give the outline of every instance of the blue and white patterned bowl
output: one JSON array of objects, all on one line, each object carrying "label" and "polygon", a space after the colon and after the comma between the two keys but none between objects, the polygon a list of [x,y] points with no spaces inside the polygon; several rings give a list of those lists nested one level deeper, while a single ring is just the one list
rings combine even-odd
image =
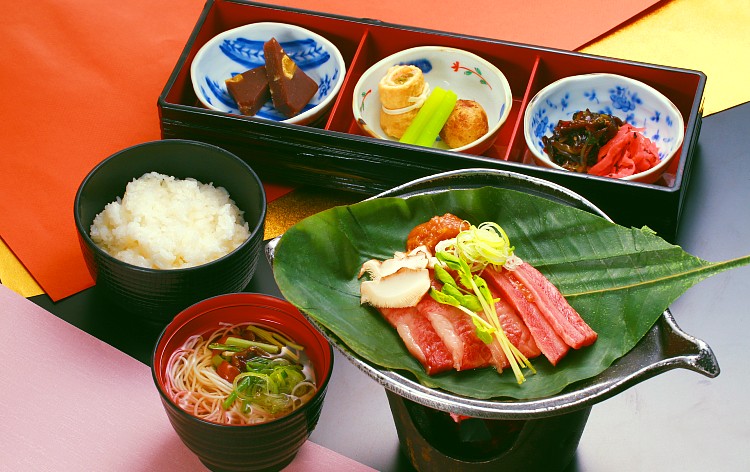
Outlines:
[{"label": "blue and white patterned bowl", "polygon": [[[377,138],[396,141],[384,133],[380,125],[380,110],[381,106],[378,88],[378,84],[389,68],[395,65],[415,65],[421,69],[427,82],[433,90],[437,86],[455,92],[459,99],[475,100],[484,108],[488,118],[489,131],[483,136],[472,143],[450,150],[481,155],[494,144],[501,127],[508,117],[512,104],[512,96],[509,84],[506,78],[498,68],[486,60],[472,53],[459,49],[437,46],[423,46],[404,50],[382,59],[363,73],[355,87],[353,97],[353,111],[356,122],[367,135]],[[439,139],[434,147],[441,149],[450,149]]]},{"label": "blue and white patterned bowl", "polygon": [[270,99],[255,116],[259,118],[294,124],[309,124],[316,120],[328,110],[341,87],[346,73],[345,63],[339,49],[328,40],[317,34],[295,25],[271,22],[259,22],[245,25],[223,32],[209,40],[197,53],[191,64],[191,78],[195,92],[201,103],[209,109],[234,114],[240,114],[238,107],[227,91],[225,80],[245,71],[266,64],[262,45],[274,36],[285,51],[305,73],[318,83],[319,90],[302,112],[292,118],[288,118],[275,110]]},{"label": "blue and white patterned bowl", "polygon": [[529,103],[524,114],[524,133],[525,139],[537,165],[563,170],[564,168],[554,163],[544,151],[541,136],[551,136],[558,120],[569,120],[576,111],[588,109],[594,112],[611,114],[638,128],[644,128],[643,134],[659,148],[660,163],[647,171],[621,178],[630,181],[653,183],[660,178],[681,146],[684,138],[684,125],[683,118],[676,106],[660,92],[642,82],[619,75],[603,73],[595,73],[568,77],[558,80],[540,90]]}]

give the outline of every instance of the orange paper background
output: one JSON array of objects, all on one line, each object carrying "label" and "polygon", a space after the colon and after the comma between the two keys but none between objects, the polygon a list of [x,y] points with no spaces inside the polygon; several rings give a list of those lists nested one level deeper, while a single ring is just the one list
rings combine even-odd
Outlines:
[{"label": "orange paper background", "polygon": [[[80,253],[72,215],[73,200],[80,181],[101,160],[126,146],[160,138],[156,101],[183,48],[204,4],[198,0],[122,0],[117,2],[40,0],[32,2],[2,1],[0,64],[0,88],[3,92],[0,168],[0,237],[53,300],[58,300],[91,286],[92,282]],[[657,2],[653,0],[625,2],[555,1],[441,2],[438,10],[431,1],[345,2],[341,0],[322,0],[312,5],[300,0],[280,0],[277,4],[358,17],[368,17],[407,25],[548,46],[573,49],[601,35]]]}]

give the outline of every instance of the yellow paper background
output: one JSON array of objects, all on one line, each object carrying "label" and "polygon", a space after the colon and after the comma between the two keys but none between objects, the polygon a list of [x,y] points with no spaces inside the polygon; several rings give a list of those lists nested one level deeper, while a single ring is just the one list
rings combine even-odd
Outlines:
[{"label": "yellow paper background", "polygon": [[638,20],[582,48],[581,52],[617,58],[703,71],[707,76],[704,98],[704,117],[750,100],[750,59],[750,2],[746,0],[732,0],[717,2],[702,0],[673,0],[647,14]]},{"label": "yellow paper background", "polygon": [[23,296],[28,297],[43,293],[42,289],[31,276],[25,268],[10,250],[1,238],[0,240],[0,283]]}]

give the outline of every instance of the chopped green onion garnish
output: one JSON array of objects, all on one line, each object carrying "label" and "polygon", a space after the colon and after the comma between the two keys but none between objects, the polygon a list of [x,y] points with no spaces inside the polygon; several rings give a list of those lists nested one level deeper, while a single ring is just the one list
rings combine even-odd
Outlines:
[{"label": "chopped green onion garnish", "polygon": [[[520,367],[526,367],[535,372],[529,361],[508,339],[503,330],[495,309],[495,301],[485,281],[473,272],[481,272],[488,264],[498,267],[517,264],[521,260],[513,254],[514,250],[505,231],[497,223],[487,222],[476,227],[471,225],[469,229],[460,232],[455,239],[442,242],[436,247],[436,257],[446,267],[457,272],[459,283],[439,265],[434,266],[437,279],[444,284],[440,291],[432,289],[430,294],[438,302],[455,306],[471,316],[479,338],[488,345],[494,335],[508,360],[519,384],[526,381]],[[479,317],[478,312],[483,313],[485,317]]]},{"label": "chopped green onion garnish", "polygon": [[228,410],[233,404],[237,397],[237,395],[234,391],[223,401],[222,406],[224,410]]},{"label": "chopped green onion garnish", "polygon": [[229,337],[226,341],[226,345],[234,346],[238,347],[244,350],[252,347],[256,347],[264,350],[269,353],[274,354],[280,352],[279,346],[274,345],[260,342],[247,340],[240,338],[233,337]]},{"label": "chopped green onion garnish", "polygon": [[245,349],[239,346],[235,346],[227,344],[215,343],[211,343],[208,347],[212,350],[219,350],[231,352],[239,352]]},{"label": "chopped green onion garnish", "polygon": [[262,352],[244,362],[244,370],[234,378],[232,394],[223,402],[225,409],[230,408],[237,399],[241,400],[240,411],[247,412],[252,407],[258,407],[274,414],[286,410],[293,409],[296,397],[291,395],[299,384],[306,380],[302,365],[298,364],[299,356],[296,351],[304,349],[288,339],[274,332],[265,330],[256,326],[247,326],[247,330],[254,333],[257,339],[269,342],[252,341],[236,337],[228,337],[224,344],[213,343],[209,348],[227,351],[243,351],[252,347],[260,348],[271,354],[281,354],[277,356],[266,357]]},{"label": "chopped green onion garnish", "polygon": [[265,330],[256,326],[248,325],[246,329],[252,332],[258,336],[262,338],[268,342],[279,347],[283,347],[283,344],[276,340],[271,332]]},{"label": "chopped green onion garnish", "polygon": [[295,349],[299,351],[304,350],[304,347],[295,343],[291,340],[277,333],[272,333],[274,337],[288,347]]}]

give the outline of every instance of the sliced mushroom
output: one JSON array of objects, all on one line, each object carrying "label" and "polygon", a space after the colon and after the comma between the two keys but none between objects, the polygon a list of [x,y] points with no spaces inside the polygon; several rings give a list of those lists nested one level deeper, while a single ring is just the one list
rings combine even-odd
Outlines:
[{"label": "sliced mushroom", "polygon": [[402,268],[417,269],[422,269],[432,267],[430,259],[431,255],[427,249],[422,246],[408,253],[398,252],[394,255],[394,258],[388,259],[382,262],[376,259],[372,259],[365,262],[362,266],[359,273],[358,278],[361,278],[366,272],[372,281],[376,281],[383,277],[385,277],[395,273]]},{"label": "sliced mushroom", "polygon": [[360,278],[366,273],[368,274],[371,280],[376,280],[380,279],[381,275],[380,267],[381,267],[382,262],[376,259],[372,259],[365,262],[362,266],[358,275],[358,278]]},{"label": "sliced mushroom", "polygon": [[[408,256],[414,256],[423,255],[427,258],[428,262],[426,267],[429,269],[433,269],[435,264],[440,262],[438,260],[426,246],[422,245],[413,249],[413,250],[406,254]],[[397,256],[394,257],[398,258]]]},{"label": "sliced mushroom", "polygon": [[428,258],[421,254],[413,256],[401,259],[389,259],[383,262],[380,267],[380,274],[382,278],[395,273],[402,268],[415,269],[423,269],[427,268],[428,262]]},{"label": "sliced mushroom", "polygon": [[401,308],[415,306],[430,289],[430,281],[429,272],[426,268],[414,269],[403,267],[394,273],[375,280],[363,281],[360,286],[361,296],[361,305],[366,303],[381,308]]}]

